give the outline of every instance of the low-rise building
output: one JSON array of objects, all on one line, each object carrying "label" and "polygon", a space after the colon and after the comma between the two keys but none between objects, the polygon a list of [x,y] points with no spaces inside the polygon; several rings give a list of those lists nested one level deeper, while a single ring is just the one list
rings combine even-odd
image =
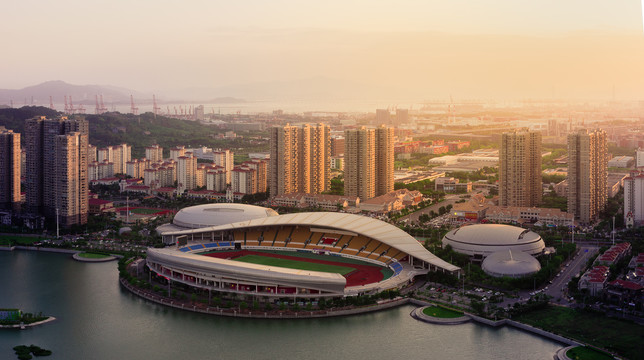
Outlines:
[{"label": "low-rise building", "polygon": [[458,203],[454,204],[450,212],[449,217],[451,222],[459,222],[478,221],[485,218],[487,209],[495,204],[494,203],[481,194],[477,194],[470,197],[470,199],[463,203]]},{"label": "low-rise building", "polygon": [[619,243],[612,246],[607,250],[603,254],[599,255],[595,261],[596,264],[610,266],[617,263],[625,257],[630,256],[631,250],[631,244],[627,242]]},{"label": "low-rise building", "polygon": [[435,180],[435,191],[442,191],[447,193],[462,192],[466,192],[468,193],[472,191],[472,182],[470,181],[461,184],[459,179],[451,177],[440,177]]},{"label": "low-rise building", "polygon": [[417,190],[399,189],[377,197],[360,202],[360,210],[369,212],[380,213],[387,213],[393,211],[398,211],[410,206],[416,205],[423,200],[423,195]]},{"label": "low-rise building", "polygon": [[491,222],[524,224],[529,223],[538,226],[570,226],[574,224],[574,214],[567,213],[555,208],[520,207],[516,207],[490,206],[485,213],[485,219]]},{"label": "low-rise building", "polygon": [[615,305],[624,307],[628,305],[634,308],[641,309],[644,301],[643,291],[644,287],[641,285],[632,281],[617,279],[608,284],[604,293],[604,297],[607,302]]},{"label": "low-rise building", "polygon": [[631,156],[617,156],[608,161],[608,167],[623,168],[627,168],[631,167],[634,163],[635,162],[635,158]]},{"label": "low-rise building", "polygon": [[340,195],[319,194],[291,193],[278,196],[272,198],[272,204],[278,206],[304,208],[319,208],[325,211],[335,211],[347,208],[351,206],[355,207],[360,204],[359,198]]},{"label": "low-rise building", "polygon": [[568,180],[566,179],[554,185],[554,190],[557,196],[567,197],[568,195]]},{"label": "low-rise building", "polygon": [[609,273],[609,266],[595,266],[585,272],[580,278],[578,285],[578,290],[587,290],[591,296],[597,296],[601,294],[606,286],[607,280]]},{"label": "low-rise building", "polygon": [[89,213],[92,214],[98,214],[106,212],[111,212],[115,211],[114,206],[112,201],[92,198],[91,197],[88,201],[89,205]]}]

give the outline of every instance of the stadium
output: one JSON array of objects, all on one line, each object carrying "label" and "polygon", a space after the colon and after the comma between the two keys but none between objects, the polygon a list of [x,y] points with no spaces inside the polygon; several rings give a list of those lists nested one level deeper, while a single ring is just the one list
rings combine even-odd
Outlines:
[{"label": "stadium", "polygon": [[173,283],[205,291],[272,298],[292,298],[313,299],[371,294],[400,287],[411,282],[414,277],[436,270],[457,275],[461,269],[442,260],[424,248],[416,239],[397,227],[373,218],[346,213],[326,212],[298,213],[279,215],[271,209],[241,204],[207,204],[180,210],[171,224],[163,225],[157,229],[168,248],[148,248],[146,264],[151,272]]},{"label": "stadium", "polygon": [[512,250],[514,252],[524,252],[531,255],[536,256],[540,255],[545,249],[545,244],[542,238],[536,233],[529,230],[514,226],[498,224],[477,224],[473,225],[467,225],[450,231],[443,237],[442,242],[443,247],[451,246],[454,251],[471,256],[473,261],[481,261],[488,256],[495,252]]}]

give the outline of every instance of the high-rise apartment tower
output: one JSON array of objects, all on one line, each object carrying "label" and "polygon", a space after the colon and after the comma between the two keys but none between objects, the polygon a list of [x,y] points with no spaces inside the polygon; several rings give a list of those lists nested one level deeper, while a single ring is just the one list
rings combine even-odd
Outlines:
[{"label": "high-rise apartment tower", "polygon": [[542,196],[541,165],[541,132],[523,130],[503,133],[499,159],[499,206],[535,207],[541,204]]},{"label": "high-rise apartment tower", "polygon": [[294,126],[288,124],[285,126],[273,127],[270,131],[271,140],[270,145],[269,186],[271,196],[298,192],[305,193],[320,193],[327,190],[330,186],[330,132],[329,127],[323,124]]},{"label": "high-rise apartment tower", "polygon": [[568,212],[574,214],[576,219],[585,224],[589,224],[595,221],[607,203],[607,164],[608,160],[607,149],[607,136],[605,131],[597,129],[592,131],[582,130],[568,135],[567,141],[568,147]]},{"label": "high-rise apartment tower", "polygon": [[26,202],[28,211],[34,214],[40,214],[51,220],[57,220],[63,226],[86,223],[88,212],[88,165],[87,160],[89,129],[88,122],[84,119],[70,119],[63,117],[56,119],[48,119],[43,116],[26,120],[25,129],[25,142],[27,153],[26,174]]}]

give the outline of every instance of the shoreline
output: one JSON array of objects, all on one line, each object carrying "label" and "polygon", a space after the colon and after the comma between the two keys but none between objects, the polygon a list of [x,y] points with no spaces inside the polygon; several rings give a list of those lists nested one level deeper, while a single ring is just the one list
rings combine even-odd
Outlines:
[{"label": "shoreline", "polygon": [[67,254],[72,254],[73,259],[83,262],[103,262],[115,260],[123,257],[123,255],[114,254],[110,254],[109,258],[99,259],[81,258],[83,257],[76,256],[81,253],[88,252],[84,250],[78,250],[55,248],[35,246],[30,246],[16,245],[11,247],[5,246],[0,246],[0,251],[12,251],[19,250],[30,251],[45,252]]},{"label": "shoreline", "polygon": [[4,325],[0,325],[0,329],[18,329],[22,330],[33,327],[37,326],[54,321],[57,319],[53,316],[49,316],[47,319],[40,321],[28,324],[24,324]]},{"label": "shoreline", "polygon": [[186,306],[183,302],[138,289],[130,284],[125,279],[120,278],[119,283],[131,293],[151,302],[170,307],[182,310],[219,316],[258,319],[300,319],[323,318],[353,315],[361,314],[384,310],[407,304],[408,304],[410,299],[406,298],[393,299],[379,304],[356,308],[336,310],[315,310],[283,311],[275,310],[267,311],[246,309],[243,312],[238,309],[227,309],[216,307],[206,306],[204,309],[203,306],[190,305]]},{"label": "shoreline", "polygon": [[80,254],[85,252],[77,252],[72,255],[73,259],[80,262],[95,263],[105,262],[112,261],[117,259],[115,256],[111,255],[107,256],[103,258],[86,258],[81,256]]}]

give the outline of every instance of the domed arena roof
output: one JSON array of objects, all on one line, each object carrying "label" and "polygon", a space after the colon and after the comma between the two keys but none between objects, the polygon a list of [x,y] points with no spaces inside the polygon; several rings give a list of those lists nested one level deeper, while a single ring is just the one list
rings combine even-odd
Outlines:
[{"label": "domed arena roof", "polygon": [[529,230],[514,226],[498,224],[477,224],[464,226],[449,232],[445,235],[442,241],[444,246],[450,245],[455,251],[473,256],[480,256],[485,257],[495,252],[505,250],[522,251],[534,255],[540,254],[546,246],[543,239],[536,233]]},{"label": "domed arena roof", "polygon": [[201,228],[222,225],[237,222],[263,218],[280,215],[272,209],[258,206],[244,204],[230,203],[218,203],[214,204],[208,204],[189,207],[180,210],[175,216],[171,225],[182,228]]},{"label": "domed arena roof", "polygon": [[541,268],[539,261],[529,254],[519,251],[506,250],[493,253],[486,258],[481,265],[484,272],[495,277],[501,277],[505,276],[514,278],[526,276],[538,272]]}]

